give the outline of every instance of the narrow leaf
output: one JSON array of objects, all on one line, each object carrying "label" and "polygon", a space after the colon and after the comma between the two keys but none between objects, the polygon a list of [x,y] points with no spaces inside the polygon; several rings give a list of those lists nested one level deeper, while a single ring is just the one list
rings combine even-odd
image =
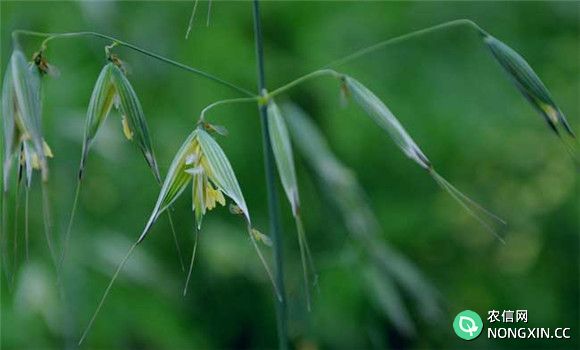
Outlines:
[{"label": "narrow leaf", "polygon": [[292,208],[293,215],[296,216],[299,210],[299,198],[297,181],[293,156],[292,147],[286,125],[277,105],[272,99],[268,104],[267,110],[268,114],[268,126],[271,144],[281,182],[285,191]]},{"label": "narrow leaf", "polygon": [[447,192],[471,215],[472,215],[503,242],[497,233],[495,227],[500,228],[506,225],[504,221],[475,203],[475,202],[452,186],[436,172],[430,162],[396,118],[379,98],[367,88],[353,78],[345,76],[345,83],[359,105],[382,127],[386,130],[397,145],[404,153],[427,171],[441,188]]},{"label": "narrow leaf", "polygon": [[140,102],[133,88],[123,72],[116,66],[112,64],[111,73],[111,78],[115,85],[120,101],[120,106],[122,114],[126,116],[127,128],[132,132],[148,164],[158,181],[161,182],[161,178],[153,150],[150,135],[143,110]]},{"label": "narrow leaf", "polygon": [[347,88],[357,102],[377,124],[387,131],[398,147],[410,158],[425,169],[429,169],[431,166],[430,162],[397,119],[381,100],[362,84],[353,78],[346,76],[345,81]]},{"label": "narrow leaf", "polygon": [[38,71],[30,68],[23,54],[20,50],[15,50],[11,58],[11,68],[14,91],[18,111],[17,116],[17,122],[22,129],[22,133],[27,135],[31,138],[35,151],[39,158],[40,167],[43,174],[43,181],[48,180],[48,170],[44,150],[41,128],[41,110],[40,87],[40,79]]},{"label": "narrow leaf", "polygon": [[268,104],[267,108],[268,118],[268,127],[270,136],[270,140],[280,179],[291,207],[296,224],[302,264],[307,306],[310,311],[310,287],[308,265],[307,260],[310,264],[311,272],[315,274],[310,254],[310,250],[307,243],[300,215],[300,207],[298,187],[293,155],[292,147],[289,134],[285,123],[279,108],[273,99]]},{"label": "narrow leaf", "polygon": [[232,199],[235,203],[243,212],[248,224],[251,222],[249,212],[244,198],[238,182],[231,165],[225,154],[219,145],[208,133],[201,129],[198,129],[198,140],[203,154],[207,159],[208,166],[211,170],[209,177],[222,192]]},{"label": "narrow leaf", "polygon": [[97,133],[102,125],[105,121],[114,103],[116,93],[116,89],[111,79],[113,64],[109,63],[101,70],[94,87],[90,100],[85,123],[85,132],[83,140],[83,147],[80,170],[79,174],[82,174],[90,147]]},{"label": "narrow leaf", "polygon": [[559,135],[557,126],[560,125],[567,131],[570,136],[575,137],[575,136],[564,114],[556,104],[552,98],[550,93],[538,76],[524,58],[511,48],[496,38],[490,35],[485,35],[483,40],[486,43],[494,57],[504,70],[522,94],[529,102],[544,118],[552,130]]},{"label": "narrow leaf", "polygon": [[4,76],[2,91],[2,108],[3,130],[3,145],[4,153],[3,176],[3,187],[4,191],[8,190],[9,178],[12,162],[18,146],[18,138],[15,120],[17,112],[16,107],[16,100],[11,69],[11,64],[9,64]]},{"label": "narrow leaf", "polygon": [[193,151],[193,141],[197,137],[199,130],[195,129],[188,137],[179,149],[171,163],[170,167],[164,181],[155,206],[148,222],[143,232],[139,238],[138,243],[143,240],[153,224],[162,212],[166,210],[185,189],[192,178],[190,174],[186,172],[187,158]]}]

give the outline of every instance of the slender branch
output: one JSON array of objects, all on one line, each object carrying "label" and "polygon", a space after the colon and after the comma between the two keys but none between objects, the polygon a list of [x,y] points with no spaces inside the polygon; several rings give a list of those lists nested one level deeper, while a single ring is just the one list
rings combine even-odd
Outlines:
[{"label": "slender branch", "polygon": [[473,28],[483,35],[488,33],[474,22],[468,19],[458,19],[432,26],[385,40],[371,46],[362,49],[330,63],[320,69],[302,76],[281,87],[274,90],[266,95],[269,99],[284,92],[308,80],[326,75],[330,75],[339,78],[341,74],[330,68],[346,64],[368,54],[373,53],[390,45],[395,44],[418,37],[451,27],[464,25]]},{"label": "slender branch", "polygon": [[80,37],[85,36],[91,36],[100,38],[110,40],[117,45],[125,47],[184,70],[198,75],[226,87],[248,96],[256,96],[252,92],[220,78],[214,75],[162,56],[132,44],[107,35],[95,32],[86,31],[82,32],[60,33],[47,33],[23,30],[16,30],[12,32],[12,37],[16,44],[18,41],[18,35],[24,35],[42,37],[46,38],[41,45],[41,50],[46,49],[48,42],[55,39]]},{"label": "slender branch", "polygon": [[321,76],[328,75],[339,78],[341,74],[331,69],[322,69],[310,73],[300,77],[283,86],[278,88],[267,94],[267,98],[272,98],[308,80],[316,78]]},{"label": "slender branch", "polygon": [[371,46],[362,49],[340,59],[334,61],[324,66],[325,68],[332,67],[336,67],[350,62],[363,56],[381,49],[387,46],[398,43],[444,29],[456,26],[467,26],[472,28],[483,34],[487,34],[487,32],[474,22],[468,19],[457,19],[415,31],[385,40]]},{"label": "slender branch", "polygon": [[[273,244],[273,253],[275,265],[274,271],[277,285],[279,292],[279,298],[275,298],[277,327],[279,344],[279,349],[284,350],[288,349],[286,294],[284,284],[283,249],[281,226],[279,214],[279,203],[277,190],[275,184],[275,178],[276,172],[268,127],[267,104],[260,104],[259,109],[261,120],[263,151],[267,193],[271,235]],[[259,0],[253,0],[253,7],[255,44],[256,49],[258,82],[258,89],[261,96],[265,98],[266,88],[264,66],[263,43],[261,27]]]},{"label": "slender branch", "polygon": [[258,97],[249,97],[247,98],[240,98],[230,99],[220,100],[213,103],[207,106],[201,111],[199,119],[199,122],[203,122],[205,119],[205,115],[209,110],[221,105],[230,104],[240,103],[251,102],[256,102],[260,100],[260,98]]}]

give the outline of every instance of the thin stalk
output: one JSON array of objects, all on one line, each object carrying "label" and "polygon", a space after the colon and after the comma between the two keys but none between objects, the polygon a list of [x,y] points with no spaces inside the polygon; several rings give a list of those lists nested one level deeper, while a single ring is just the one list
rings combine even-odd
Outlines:
[{"label": "thin stalk", "polygon": [[55,267],[57,271],[57,279],[60,280],[59,276],[58,263],[58,259],[56,255],[55,249],[53,245],[52,232],[52,223],[49,198],[48,187],[47,182],[42,181],[42,205],[44,226],[45,236],[51,257],[53,261]]},{"label": "thin stalk", "polygon": [[171,231],[172,231],[172,235],[174,243],[176,249],[182,272],[185,272],[185,267],[181,250],[177,237],[174,224],[171,213],[171,208],[168,208],[167,213],[167,215]]},{"label": "thin stalk", "polygon": [[200,114],[199,121],[201,122],[205,121],[205,114],[210,110],[216,107],[221,105],[238,103],[253,102],[258,102],[260,98],[258,97],[250,97],[246,98],[239,98],[220,100],[210,104],[203,109]]},{"label": "thin stalk", "polygon": [[472,28],[483,34],[487,34],[481,27],[471,20],[465,19],[457,19],[415,31],[402,35],[385,40],[371,46],[362,49],[340,59],[334,61],[324,66],[326,68],[339,66],[347,63],[359,58],[360,57],[376,51],[390,45],[398,43],[444,29],[456,26],[460,26],[464,25]]},{"label": "thin stalk", "polygon": [[13,265],[12,283],[14,283],[15,276],[18,269],[18,221],[19,217],[20,197],[21,196],[20,191],[22,184],[21,177],[17,184],[16,189],[15,206],[14,213],[15,219],[14,217],[13,234],[13,260],[12,267]]},{"label": "thin stalk", "polygon": [[210,23],[210,19],[211,11],[212,1],[210,0],[208,2],[208,8],[206,22],[206,26],[209,27]]},{"label": "thin stalk", "polygon": [[255,96],[250,91],[222,79],[214,75],[170,59],[129,43],[110,36],[95,32],[86,31],[84,32],[57,33],[49,33],[21,30],[16,30],[12,32],[13,39],[17,42],[18,35],[25,35],[41,37],[47,38],[42,42],[41,49],[45,49],[48,42],[55,39],[80,37],[83,36],[91,36],[100,38],[110,40],[117,45],[125,47],[166,63],[198,75],[226,87],[248,96]]},{"label": "thin stalk", "polygon": [[473,28],[484,35],[488,33],[474,22],[467,19],[457,19],[408,33],[382,41],[371,46],[366,47],[344,57],[331,62],[320,69],[302,76],[281,87],[274,90],[268,94],[269,98],[276,96],[308,80],[326,75],[330,75],[339,78],[341,74],[329,68],[340,66],[355,60],[361,57],[384,48],[390,45],[395,44],[428,34],[451,27],[464,25]]},{"label": "thin stalk", "polygon": [[83,343],[91,328],[109,293],[110,293],[111,289],[119,274],[128,260],[139,243],[137,240],[130,248],[127,252],[124,258],[122,259],[114,273],[102,297],[97,306],[97,307],[83,333],[78,343],[79,347]]},{"label": "thin stalk", "polygon": [[311,309],[311,305],[310,282],[309,275],[311,272],[314,276],[314,281],[313,285],[316,285],[317,277],[315,271],[308,244],[306,238],[302,221],[300,215],[296,215],[295,218],[296,222],[296,226],[298,234],[298,239],[301,257],[302,267],[303,271],[303,275],[307,308],[310,313]]},{"label": "thin stalk", "polygon": [[274,290],[279,301],[283,300],[282,299],[280,292],[276,283],[273,275],[264,256],[261,251],[252,232],[252,228],[248,225],[247,230],[251,241],[260,260],[263,265],[270,280],[274,288]]},{"label": "thin stalk", "polygon": [[310,73],[300,77],[281,87],[276,89],[266,95],[269,98],[273,98],[273,97],[282,93],[308,80],[316,78],[321,76],[328,75],[338,78],[342,75],[339,73],[331,69],[322,69]]},{"label": "thin stalk", "polygon": [[183,296],[185,297],[187,293],[189,283],[196,255],[197,248],[199,235],[199,228],[196,226],[194,229],[194,235],[195,233],[192,255],[190,262],[189,269],[187,275],[183,292]]},{"label": "thin stalk", "polygon": [[[279,297],[275,298],[277,327],[279,344],[279,348],[283,350],[288,349],[286,296],[284,284],[283,253],[282,237],[278,206],[279,204],[278,196],[275,185],[275,170],[273,152],[271,147],[267,114],[267,106],[264,104],[260,104],[259,109],[261,120],[262,136],[266,185],[268,196],[268,204],[270,223],[270,229],[273,245],[273,253],[275,265],[274,271]],[[264,66],[263,43],[261,28],[259,1],[253,0],[254,34],[256,52],[259,95],[263,96],[266,90]]]},{"label": "thin stalk", "polygon": [[194,0],[194,4],[190,18],[188,23],[188,27],[186,32],[185,39],[188,39],[190,33],[192,29],[195,15],[198,3],[198,0]]},{"label": "thin stalk", "polygon": [[61,256],[59,260],[58,267],[59,272],[62,269],[66,256],[67,251],[70,238],[71,229],[73,224],[79,197],[80,197],[81,182],[81,178],[79,177],[76,188],[74,196],[73,205],[72,207],[68,225],[67,226],[67,230],[63,239]]}]

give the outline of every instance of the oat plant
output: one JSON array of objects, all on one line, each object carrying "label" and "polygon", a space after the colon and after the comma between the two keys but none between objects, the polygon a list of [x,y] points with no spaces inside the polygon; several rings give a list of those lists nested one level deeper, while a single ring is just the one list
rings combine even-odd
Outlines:
[{"label": "oat plant", "polygon": [[[385,313],[402,333],[413,334],[414,327],[400,294],[405,292],[419,305],[428,319],[436,318],[439,313],[436,292],[413,264],[379,238],[380,228],[354,175],[332,153],[322,134],[301,108],[289,102],[278,103],[289,90],[313,79],[327,77],[333,79],[338,96],[359,106],[361,115],[366,115],[381,128],[403,154],[421,168],[470,215],[502,242],[503,220],[460,191],[435,170],[434,164],[396,117],[397,101],[386,102],[357,79],[340,71],[342,65],[386,47],[445,29],[464,28],[475,31],[480,41],[525,98],[561,139],[572,154],[574,134],[566,118],[539,77],[521,55],[470,20],[462,19],[448,22],[386,40],[353,53],[271,91],[267,89],[260,18],[260,5],[257,0],[252,3],[257,67],[257,93],[253,92],[214,75],[175,61],[116,38],[95,32],[45,33],[20,30],[12,33],[14,50],[4,76],[2,92],[3,142],[3,189],[1,237],[2,265],[9,279],[17,270],[15,245],[11,265],[8,252],[9,232],[8,217],[9,191],[15,191],[15,207],[19,207],[19,189],[23,186],[25,193],[25,235],[28,240],[28,193],[36,171],[45,190],[49,179],[49,159],[53,156],[42,131],[41,85],[51,66],[47,60],[48,45],[52,40],[93,36],[105,40],[105,64],[98,76],[88,105],[77,185],[67,228],[62,235],[59,259],[51,236],[49,202],[44,189],[45,232],[50,252],[58,266],[65,264],[65,254],[71,234],[81,186],[91,146],[97,139],[97,133],[113,110],[119,111],[120,125],[126,138],[137,145],[161,189],[141,232],[119,264],[79,341],[86,338],[117,277],[134,250],[147,236],[162,214],[168,214],[180,261],[181,256],[170,214],[172,205],[184,192],[191,199],[194,243],[184,288],[185,295],[190,280],[204,217],[215,208],[229,204],[229,211],[240,218],[241,230],[245,230],[271,283],[276,307],[279,348],[288,349],[287,317],[282,236],[276,178],[280,181],[293,216],[302,265],[306,306],[310,310],[312,302],[311,289],[316,284],[317,276],[304,225],[299,186],[293,147],[297,147],[322,186],[324,193],[336,207],[347,229],[360,244],[371,267],[365,272],[365,282]],[[122,48],[132,50],[230,89],[240,97],[216,101],[200,111],[190,133],[174,156],[168,171],[164,176],[160,173],[145,115],[136,91],[132,86],[119,52]],[[261,121],[265,176],[268,201],[269,227],[258,230],[252,222],[249,210],[232,164],[218,142],[229,133],[226,128],[208,120],[216,107],[241,103],[254,103],[258,109]],[[25,37],[43,38],[39,50],[32,55],[25,55],[19,43]],[[197,5],[195,0],[187,34],[189,36]],[[15,210],[14,236],[18,230],[18,214]]]}]

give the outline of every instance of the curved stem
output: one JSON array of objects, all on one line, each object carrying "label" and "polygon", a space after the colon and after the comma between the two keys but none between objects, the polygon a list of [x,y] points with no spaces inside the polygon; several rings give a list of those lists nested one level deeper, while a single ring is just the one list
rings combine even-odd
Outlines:
[{"label": "curved stem", "polygon": [[387,46],[398,43],[440,30],[456,26],[465,25],[473,28],[483,35],[487,35],[487,32],[474,22],[468,19],[458,19],[415,31],[402,35],[385,40],[371,46],[362,49],[344,57],[334,61],[326,65],[320,69],[302,76],[279,88],[278,88],[267,94],[266,98],[271,98],[284,92],[308,80],[322,76],[329,75],[340,78],[341,74],[329,67],[336,67],[342,65],[379,50]]},{"label": "curved stem", "polygon": [[271,98],[284,92],[308,80],[316,78],[321,76],[328,75],[339,78],[341,74],[331,69],[322,69],[315,71],[302,76],[281,87],[278,88],[267,94],[266,98]]},{"label": "curved stem", "polygon": [[46,38],[41,45],[41,49],[45,49],[48,42],[55,39],[81,37],[82,36],[91,36],[100,38],[110,40],[120,46],[128,48],[153,58],[187,71],[198,75],[243,94],[249,96],[255,96],[252,92],[222,79],[216,76],[198,69],[186,65],[162,56],[129,43],[110,36],[95,32],[86,31],[82,32],[60,33],[47,33],[23,30],[16,30],[12,32],[12,37],[15,42],[18,42],[18,35],[24,35],[42,37]]},{"label": "curved stem", "polygon": [[247,98],[239,98],[220,100],[213,103],[207,106],[201,111],[199,119],[199,122],[203,122],[205,119],[205,115],[209,110],[221,105],[239,103],[252,102],[256,102],[260,100],[260,98],[258,97],[249,97]]},{"label": "curved stem", "polygon": [[362,49],[340,59],[334,61],[324,66],[325,68],[330,67],[334,67],[342,65],[352,61],[370,53],[377,51],[389,45],[398,43],[430,33],[451,27],[464,25],[473,28],[483,35],[487,35],[487,32],[474,22],[468,19],[457,19],[415,31],[385,40],[371,46]]}]

